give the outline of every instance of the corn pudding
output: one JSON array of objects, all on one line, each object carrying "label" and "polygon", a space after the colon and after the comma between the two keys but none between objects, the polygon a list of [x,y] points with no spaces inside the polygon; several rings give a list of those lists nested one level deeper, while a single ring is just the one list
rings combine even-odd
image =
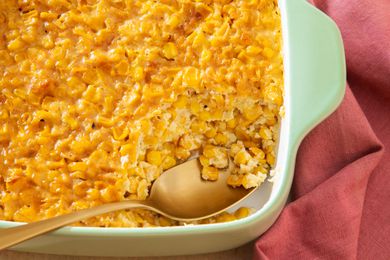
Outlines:
[{"label": "corn pudding", "polygon": [[[0,219],[29,222],[51,217],[106,203],[128,199],[146,199],[152,183],[165,170],[197,155],[202,165],[202,179],[213,181],[227,165],[230,157],[236,169],[228,178],[228,186],[258,187],[265,179],[275,161],[275,145],[278,137],[279,115],[283,102],[283,72],[280,16],[276,0],[75,0],[1,0],[0,8],[0,101]],[[128,227],[165,226],[180,224],[147,210],[126,210],[103,215],[76,223],[85,226]],[[248,215],[250,210],[243,208],[233,214],[225,213],[200,223],[234,220]]]}]

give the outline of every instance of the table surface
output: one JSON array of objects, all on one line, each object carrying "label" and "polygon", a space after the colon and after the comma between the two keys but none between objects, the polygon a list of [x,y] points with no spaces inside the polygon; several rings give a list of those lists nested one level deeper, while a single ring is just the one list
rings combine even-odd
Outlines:
[{"label": "table surface", "polygon": [[[165,257],[136,257],[131,259],[138,260],[136,259],[145,260],[202,260],[229,260],[252,259],[253,243],[252,242],[238,248],[227,251],[216,253],[199,255],[187,256]],[[128,259],[130,258],[114,257],[87,257],[67,256],[47,255],[41,254],[25,253],[10,251],[0,252],[0,260],[60,260],[121,260]]]}]

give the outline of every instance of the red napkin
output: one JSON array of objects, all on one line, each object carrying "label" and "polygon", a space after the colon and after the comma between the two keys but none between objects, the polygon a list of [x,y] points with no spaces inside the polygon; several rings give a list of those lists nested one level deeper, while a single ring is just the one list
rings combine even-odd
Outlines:
[{"label": "red napkin", "polygon": [[299,150],[292,191],[293,201],[286,207],[273,227],[255,242],[254,259],[390,259],[390,0],[356,0],[352,1],[334,0],[312,0],[314,4],[335,20],[341,30],[345,46],[348,74],[348,84],[345,98],[338,110],[316,128],[306,137]]}]

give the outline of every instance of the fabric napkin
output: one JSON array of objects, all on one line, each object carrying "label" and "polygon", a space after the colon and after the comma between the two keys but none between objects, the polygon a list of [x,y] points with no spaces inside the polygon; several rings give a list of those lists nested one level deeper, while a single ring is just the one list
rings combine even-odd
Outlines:
[{"label": "fabric napkin", "polygon": [[312,131],[305,139],[299,149],[292,192],[293,201],[285,208],[276,223],[256,242],[254,250],[254,259],[390,259],[390,0],[356,0],[352,1],[334,0],[313,0],[312,3],[335,20],[341,30],[345,47],[348,72],[348,83],[345,97],[340,107],[327,119]]}]

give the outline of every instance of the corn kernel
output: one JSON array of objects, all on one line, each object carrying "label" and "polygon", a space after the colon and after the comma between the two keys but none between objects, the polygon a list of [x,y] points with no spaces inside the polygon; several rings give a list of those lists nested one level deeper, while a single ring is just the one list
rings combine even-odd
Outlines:
[{"label": "corn kernel", "polygon": [[190,106],[191,111],[193,114],[197,114],[199,113],[201,109],[201,105],[197,102],[192,102]]},{"label": "corn kernel", "polygon": [[260,137],[265,140],[269,140],[272,139],[272,133],[270,129],[265,127],[261,127],[259,133]]},{"label": "corn kernel", "polygon": [[265,87],[263,91],[263,94],[265,98],[268,102],[277,104],[278,106],[282,105],[283,100],[282,93],[280,89],[273,86],[267,86],[269,87]]},{"label": "corn kernel", "polygon": [[249,216],[250,212],[249,208],[245,207],[240,207],[234,214],[237,219],[245,218],[245,217]]},{"label": "corn kernel", "polygon": [[15,221],[24,221],[29,220],[29,222],[34,220],[37,214],[37,213],[33,207],[28,206],[24,206],[15,212],[13,217]]},{"label": "corn kernel", "polygon": [[239,127],[241,126],[239,126],[235,128],[234,132],[236,136],[239,140],[250,140],[250,136],[249,135],[245,130],[246,129]]},{"label": "corn kernel", "polygon": [[82,77],[83,81],[88,84],[94,84],[97,80],[97,76],[96,72],[92,71],[93,70],[89,70],[85,72],[84,73]]},{"label": "corn kernel", "polygon": [[234,129],[237,125],[237,120],[233,118],[233,119],[228,120],[227,123],[227,127],[231,128],[229,129]]},{"label": "corn kernel", "polygon": [[202,177],[205,181],[206,180],[214,181],[218,179],[219,172],[217,168],[213,167],[203,167],[202,170]]},{"label": "corn kernel", "polygon": [[167,24],[172,28],[176,28],[180,23],[180,20],[177,15],[172,15],[169,20]]},{"label": "corn kernel", "polygon": [[198,89],[200,85],[201,80],[200,75],[200,73],[198,69],[194,67],[189,67],[185,69],[183,75],[183,82],[186,86],[196,88],[194,89]]},{"label": "corn kernel", "polygon": [[79,171],[75,171],[70,173],[70,177],[72,177],[74,179],[86,179],[87,177],[87,176],[86,172]]},{"label": "corn kernel", "polygon": [[118,128],[114,128],[112,129],[113,133],[113,135],[114,139],[119,141],[123,140],[127,137],[129,133],[129,129],[126,127],[122,130],[121,130]]},{"label": "corn kernel", "polygon": [[227,213],[226,212],[216,217],[216,221],[219,222],[228,222],[236,220],[236,218],[233,214]]},{"label": "corn kernel", "polygon": [[49,122],[52,121],[55,117],[56,116],[52,113],[44,110],[39,110],[34,113],[34,117],[33,122],[43,121],[42,120]]},{"label": "corn kernel", "polygon": [[193,47],[195,48],[199,47],[203,45],[207,45],[208,42],[203,32],[204,31],[201,31],[195,34],[197,35],[194,38],[193,43]]},{"label": "corn kernel", "polygon": [[178,51],[174,43],[170,42],[166,44],[165,44],[163,48],[163,56],[168,59],[173,59],[178,55]]},{"label": "corn kernel", "polygon": [[185,96],[179,96],[177,100],[174,104],[174,107],[177,108],[181,109],[186,107],[188,102],[188,98]]},{"label": "corn kernel", "polygon": [[53,13],[45,12],[41,12],[40,14],[40,18],[42,18],[44,20],[52,20],[56,18],[57,16],[57,14]]},{"label": "corn kernel", "polygon": [[274,56],[274,52],[271,48],[265,47],[262,52],[262,55],[269,59],[273,57]]},{"label": "corn kernel", "polygon": [[24,42],[20,38],[16,38],[16,39],[9,42],[7,46],[10,51],[16,51],[22,49],[24,46]]},{"label": "corn kernel", "polygon": [[124,76],[127,75],[128,69],[129,71],[129,66],[128,62],[122,60],[121,62],[117,64],[115,68],[116,68],[118,75]]},{"label": "corn kernel", "polygon": [[47,49],[50,49],[54,47],[55,46],[53,41],[52,37],[49,36],[49,35],[45,35],[47,36],[43,37],[41,42],[43,47]]},{"label": "corn kernel", "polygon": [[211,138],[215,137],[217,133],[217,129],[213,128],[209,129],[207,132],[206,130],[205,136],[209,138]]},{"label": "corn kernel", "polygon": [[206,121],[211,120],[212,116],[210,112],[208,111],[203,110],[203,111],[200,112],[199,116],[200,120]]},{"label": "corn kernel", "polygon": [[260,47],[254,46],[248,46],[246,50],[246,51],[249,55],[253,56],[257,55],[262,52],[262,49]]},{"label": "corn kernel", "polygon": [[189,158],[191,154],[188,150],[182,147],[178,147],[175,151],[175,154],[178,159],[185,160]]},{"label": "corn kernel", "polygon": [[88,167],[86,163],[82,162],[73,162],[68,165],[68,167],[69,171],[73,172],[75,171],[79,171],[83,172],[87,170],[87,166]]},{"label": "corn kernel", "polygon": [[268,153],[266,156],[266,159],[269,165],[273,166],[275,162],[275,158],[272,154]]},{"label": "corn kernel", "polygon": [[251,158],[250,154],[243,149],[237,153],[234,157],[234,162],[237,164],[246,164],[249,160]]},{"label": "corn kernel", "polygon": [[[265,174],[269,173],[267,172],[269,171],[265,168],[267,167],[259,166],[255,168],[255,172]],[[266,162],[264,159],[260,161],[260,163],[265,164]]]},{"label": "corn kernel", "polygon": [[256,120],[262,113],[262,111],[261,106],[254,106],[244,109],[243,114],[245,118],[246,119],[250,122],[252,122]]},{"label": "corn kernel", "polygon": [[214,138],[215,142],[219,145],[224,145],[228,142],[228,138],[223,134],[221,133],[217,133],[217,134]]},{"label": "corn kernel", "polygon": [[100,193],[97,189],[91,188],[93,189],[88,189],[87,191],[87,195],[88,199],[93,200],[98,200],[100,197]]},{"label": "corn kernel", "polygon": [[202,53],[201,54],[201,60],[202,64],[207,64],[209,61],[210,63],[210,61],[212,57],[212,53],[211,51],[207,49],[203,49]]},{"label": "corn kernel", "polygon": [[230,186],[237,187],[242,185],[242,176],[236,175],[229,175],[226,181],[226,183],[230,185]]},{"label": "corn kernel", "polygon": [[135,145],[131,144],[125,144],[123,145],[122,145],[120,149],[120,153],[122,156],[125,155],[131,154],[135,153],[136,150]]},{"label": "corn kernel", "polygon": [[168,156],[166,157],[165,157],[162,163],[162,166],[163,170],[166,170],[170,168],[175,166],[176,164],[176,159],[172,156]]},{"label": "corn kernel", "polygon": [[260,159],[264,159],[265,158],[265,154],[264,151],[259,148],[255,147],[250,147],[249,150],[253,155]]},{"label": "corn kernel", "polygon": [[202,166],[206,167],[210,165],[210,161],[209,158],[208,158],[205,156],[201,155],[199,158],[199,160]]},{"label": "corn kernel", "polygon": [[76,196],[83,197],[85,196],[88,188],[88,184],[84,181],[81,182],[73,186],[73,191]]},{"label": "corn kernel", "polygon": [[138,66],[134,68],[133,73],[134,80],[139,81],[145,80],[144,79],[144,69],[140,66]]},{"label": "corn kernel", "polygon": [[162,161],[162,157],[161,152],[152,150],[153,151],[149,151],[146,156],[147,162],[151,163],[152,164],[157,166],[161,165]]},{"label": "corn kernel", "polygon": [[101,199],[102,197],[103,201],[107,203],[112,202],[118,200],[118,195],[115,189],[115,188],[111,185],[106,188],[100,191]]},{"label": "corn kernel", "polygon": [[206,131],[207,127],[207,125],[205,121],[194,121],[191,126],[191,131],[193,131],[195,133],[204,133]]},{"label": "corn kernel", "polygon": [[106,127],[111,127],[115,124],[114,123],[112,119],[101,116],[99,116],[96,121],[99,125]]},{"label": "corn kernel", "polygon": [[214,146],[210,145],[206,145],[203,149],[203,155],[207,157],[207,158],[211,158],[215,156],[216,154],[216,149],[218,149]]}]

